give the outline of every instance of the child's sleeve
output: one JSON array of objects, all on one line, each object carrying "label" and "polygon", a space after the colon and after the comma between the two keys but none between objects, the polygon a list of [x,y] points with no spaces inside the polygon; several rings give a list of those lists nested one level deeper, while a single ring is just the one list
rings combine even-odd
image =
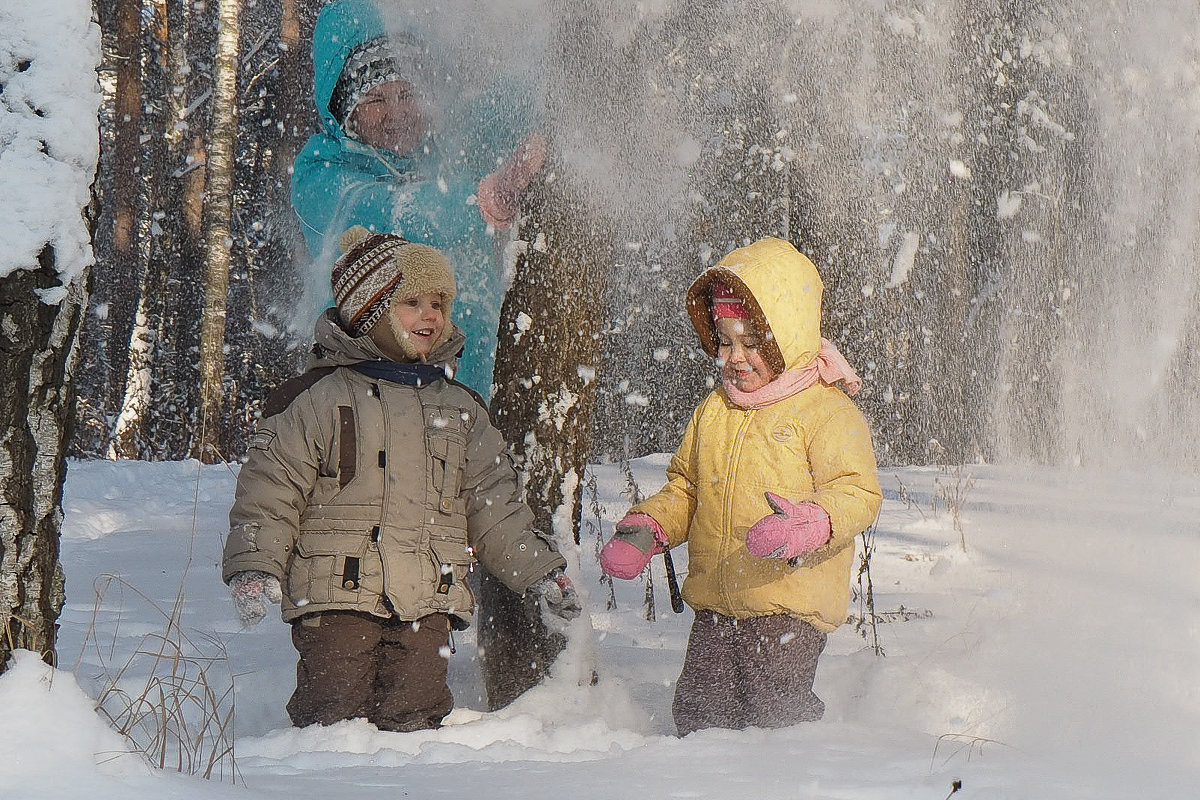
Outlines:
[{"label": "child's sleeve", "polygon": [[532,584],[556,568],[565,568],[566,562],[553,542],[535,530],[533,513],[521,497],[518,478],[503,437],[491,423],[485,411],[481,407],[469,434],[463,489],[467,506],[468,538],[480,563],[515,592],[522,593]]},{"label": "child's sleeve", "polygon": [[227,583],[236,572],[257,570],[271,574],[282,581],[298,535],[300,520],[315,485],[322,460],[321,436],[309,396],[305,395],[298,399],[283,412],[261,420],[251,440],[246,461],[238,475],[234,502],[229,514],[230,528],[225,544],[223,562],[223,580]]},{"label": "child's sleeve", "polygon": [[847,399],[846,405],[834,412],[817,431],[809,445],[809,462],[815,493],[811,500],[821,506],[830,516],[833,549],[840,549],[853,541],[853,537],[873,524],[882,503],[882,491],[878,481],[876,462],[869,427],[861,412]]},{"label": "child's sleeve", "polygon": [[693,415],[686,428],[680,446],[670,460],[667,470],[667,482],[657,493],[631,508],[630,513],[645,513],[652,517],[662,528],[667,535],[670,547],[675,547],[687,540],[689,527],[697,506],[695,487],[695,433],[700,412],[699,408]]}]

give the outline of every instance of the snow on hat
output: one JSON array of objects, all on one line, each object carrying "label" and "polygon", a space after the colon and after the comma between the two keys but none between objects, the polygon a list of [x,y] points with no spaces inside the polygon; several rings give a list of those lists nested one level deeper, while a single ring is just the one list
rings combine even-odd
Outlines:
[{"label": "snow on hat", "polygon": [[330,99],[330,111],[344,127],[359,101],[375,87],[390,82],[409,79],[424,71],[427,67],[427,55],[424,46],[413,36],[406,34],[398,34],[391,37],[383,36],[368,40],[354,48],[346,60]]},{"label": "snow on hat", "polygon": [[720,281],[713,281],[710,286],[711,296],[711,308],[712,318],[714,322],[722,318],[748,319],[752,318],[742,298],[728,285]]},{"label": "snow on hat", "polygon": [[364,336],[383,317],[393,299],[403,300],[429,292],[441,295],[446,316],[450,316],[450,304],[456,295],[456,285],[452,267],[441,251],[428,245],[413,243],[395,234],[373,234],[364,227],[356,225],[341,235],[340,244],[343,254],[335,263],[330,276],[334,298],[343,326],[354,337]]}]

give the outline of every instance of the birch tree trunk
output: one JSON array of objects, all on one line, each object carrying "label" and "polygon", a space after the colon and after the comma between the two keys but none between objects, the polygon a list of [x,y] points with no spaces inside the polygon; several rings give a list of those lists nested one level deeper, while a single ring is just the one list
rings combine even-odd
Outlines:
[{"label": "birch tree trunk", "polygon": [[48,245],[40,254],[36,268],[15,271],[0,280],[0,421],[0,672],[4,669],[14,648],[39,652],[48,663],[53,663],[58,616],[64,603],[64,578],[59,559],[62,489],[66,471],[65,455],[75,411],[74,394],[70,379],[77,359],[75,344],[87,298],[85,277],[68,285],[65,297],[56,305],[43,302],[37,291],[59,286],[54,249]]},{"label": "birch tree trunk", "polygon": [[137,459],[141,456],[139,436],[150,408],[152,371],[156,339],[155,333],[150,327],[146,306],[147,300],[145,293],[150,288],[143,284],[129,342],[129,365],[126,377],[124,398],[114,424],[108,448],[107,457],[113,460],[124,458]]},{"label": "birch tree trunk", "polygon": [[214,88],[209,129],[205,213],[205,296],[201,322],[200,379],[201,424],[193,439],[192,455],[207,464],[224,459],[218,433],[221,429],[224,390],[226,298],[229,282],[235,144],[237,133],[237,88],[240,28],[239,21],[241,0],[221,0],[219,7],[219,29],[214,71]]},{"label": "birch tree trunk", "polygon": [[[0,199],[0,216],[8,217],[28,198],[14,186],[16,180],[41,180],[65,205],[25,228],[44,243],[36,254],[5,230],[0,245],[10,257],[0,268],[0,672],[5,669],[15,648],[31,650],[53,664],[58,616],[64,603],[64,578],[59,559],[63,482],[76,408],[73,374],[78,362],[77,342],[90,287],[92,256],[89,238],[95,231],[95,178],[98,155],[98,115],[100,96],[95,70],[100,58],[100,35],[85,3],[77,3],[72,12],[78,16],[51,32],[38,25],[25,25],[32,12],[8,4],[0,9],[0,25],[7,37],[0,49],[0,94],[17,71],[54,75],[53,90],[44,82],[30,81],[18,101],[5,96],[5,146],[20,152],[34,149],[40,157],[26,161],[32,171],[5,172]],[[68,68],[58,62],[48,71],[40,61],[67,47],[78,57]],[[53,109],[54,125],[42,125],[49,109]],[[70,103],[54,103],[59,96],[70,96]],[[17,64],[16,53],[30,60]]]}]

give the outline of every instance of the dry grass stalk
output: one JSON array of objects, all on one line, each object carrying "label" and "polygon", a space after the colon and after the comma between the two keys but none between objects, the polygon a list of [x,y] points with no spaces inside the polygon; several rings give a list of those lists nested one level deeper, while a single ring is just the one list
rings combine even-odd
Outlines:
[{"label": "dry grass stalk", "polygon": [[859,604],[859,612],[855,627],[862,637],[869,641],[876,656],[885,656],[878,634],[878,618],[876,614],[871,574],[870,570],[872,557],[875,551],[875,535],[878,523],[872,525],[860,534],[863,546],[859,558],[859,568],[857,574],[857,596]]},{"label": "dry grass stalk", "polygon": [[[605,510],[599,500],[597,477],[588,470],[585,483],[590,512],[592,519],[585,520],[583,524],[593,538],[594,546],[594,557],[598,564],[603,543],[603,527],[602,522]],[[601,571],[599,582],[607,588],[606,610],[611,611],[615,610],[617,605],[614,586],[612,577]]]},{"label": "dry grass stalk", "polygon": [[[205,636],[199,645],[182,627],[183,592],[181,588],[170,610],[163,609],[147,595],[118,576],[108,575],[99,580],[92,619],[84,641],[84,650],[92,650],[102,670],[103,685],[96,702],[97,711],[157,767],[211,779],[239,781],[235,757],[233,727],[235,708],[232,676],[215,683],[212,668],[229,663],[224,645],[213,636]],[[120,610],[125,607],[124,591],[131,592],[152,608],[164,624],[163,631],[144,635],[135,649],[123,662],[116,657],[121,618],[119,613],[110,642],[103,644],[96,625],[106,596],[114,586],[122,591]]]},{"label": "dry grass stalk", "polygon": [[951,516],[953,527],[960,536],[960,544],[962,551],[966,553],[965,534],[962,519],[962,513],[966,505],[967,497],[974,486],[974,477],[969,473],[964,473],[961,464],[950,471],[948,477],[952,478],[953,482],[944,482],[939,478],[935,479],[935,484],[938,488],[938,496],[945,505]]},{"label": "dry grass stalk", "polygon": [[967,754],[967,761],[977,754],[982,756],[985,745],[994,745],[1002,747],[1010,747],[1004,743],[996,740],[982,737],[949,733],[939,736],[934,748],[930,764],[930,771],[933,772],[939,749],[944,743],[952,751],[944,759],[941,766],[945,766],[954,758],[965,750]]}]

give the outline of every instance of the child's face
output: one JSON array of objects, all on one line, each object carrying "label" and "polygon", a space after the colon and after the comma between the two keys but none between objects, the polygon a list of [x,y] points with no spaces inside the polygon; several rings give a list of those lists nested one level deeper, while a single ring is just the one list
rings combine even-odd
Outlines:
[{"label": "child's face", "polygon": [[405,360],[409,354],[414,354],[424,360],[430,355],[435,344],[440,340],[446,324],[445,308],[440,294],[429,292],[415,297],[391,301],[385,319],[371,329],[371,337],[384,352],[395,360]]},{"label": "child's face", "polygon": [[390,150],[400,155],[405,155],[417,148],[428,132],[430,122],[419,105],[416,89],[407,81],[398,80],[382,84],[371,89],[355,106],[348,121],[348,125],[360,141],[375,147]]},{"label": "child's face", "polygon": [[723,379],[742,392],[752,392],[764,386],[776,377],[763,358],[760,349],[763,339],[748,320],[724,317],[715,322],[718,349],[717,362],[722,372]]}]

